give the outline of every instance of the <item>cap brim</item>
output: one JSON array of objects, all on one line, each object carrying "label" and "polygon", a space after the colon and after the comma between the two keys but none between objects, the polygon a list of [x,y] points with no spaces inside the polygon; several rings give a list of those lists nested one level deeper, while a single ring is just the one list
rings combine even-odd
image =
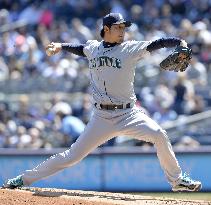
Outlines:
[{"label": "cap brim", "polygon": [[128,21],[121,20],[123,21],[120,21],[113,23],[113,25],[122,24],[122,23],[125,24],[125,27],[130,27],[132,24],[132,22]]},{"label": "cap brim", "polygon": [[[123,24],[121,23],[125,24],[125,27],[130,27],[132,24],[132,22],[128,21],[121,20],[123,21],[119,21],[113,24],[114,25]],[[103,27],[100,31],[100,35],[103,39],[104,35],[104,30]],[[104,27],[106,25],[102,26]]]}]

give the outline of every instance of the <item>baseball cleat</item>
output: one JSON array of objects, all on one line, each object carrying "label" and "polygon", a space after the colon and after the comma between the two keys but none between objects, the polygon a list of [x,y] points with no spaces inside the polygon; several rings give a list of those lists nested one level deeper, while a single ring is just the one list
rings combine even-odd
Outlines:
[{"label": "baseball cleat", "polygon": [[202,187],[202,185],[200,181],[196,181],[191,179],[191,178],[186,175],[184,175],[175,186],[172,187],[172,191],[175,192],[180,192],[184,191],[189,192],[194,192],[199,191]]},{"label": "baseball cleat", "polygon": [[8,180],[5,184],[3,184],[2,188],[4,188],[13,189],[18,188],[23,186],[23,180],[21,175],[20,175],[16,177]]}]

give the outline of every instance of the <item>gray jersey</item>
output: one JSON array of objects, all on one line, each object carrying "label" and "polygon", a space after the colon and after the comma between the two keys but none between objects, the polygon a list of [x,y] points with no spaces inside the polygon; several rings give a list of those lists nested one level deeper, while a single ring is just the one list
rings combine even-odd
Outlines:
[{"label": "gray jersey", "polygon": [[87,57],[89,61],[90,75],[94,101],[98,103],[107,104],[113,104],[132,103],[136,101],[136,97],[134,91],[134,84],[135,68],[137,61],[141,59],[143,55],[146,51],[146,47],[152,42],[148,41],[127,41],[113,47],[108,48],[104,48],[103,41],[99,42],[95,40],[89,40],[84,47],[84,52]]}]

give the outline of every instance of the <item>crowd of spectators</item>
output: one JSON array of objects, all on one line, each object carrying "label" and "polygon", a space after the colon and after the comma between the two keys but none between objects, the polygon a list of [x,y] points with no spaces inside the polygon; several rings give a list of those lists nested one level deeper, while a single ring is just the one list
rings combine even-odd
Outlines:
[{"label": "crowd of spectators", "polygon": [[64,97],[58,95],[54,95],[50,100],[42,102],[43,103],[42,107],[40,104],[35,105],[31,104],[30,99],[28,95],[21,95],[17,101],[12,103],[0,102],[0,147],[11,148],[40,148],[63,147],[69,147],[79,136],[83,132],[85,125],[88,121],[91,115],[91,104],[90,97],[87,93],[76,104],[72,106],[70,102]]},{"label": "crowd of spectators", "polygon": [[[23,95],[14,107],[7,101],[0,103],[0,147],[31,147],[35,148],[68,146],[75,141],[84,128],[91,114],[91,105],[89,93],[89,73],[86,59],[64,52],[50,58],[45,55],[45,46],[50,42],[84,43],[90,39],[100,39],[101,17],[110,12],[120,12],[126,18],[135,23],[127,30],[126,39],[141,40],[153,40],[163,37],[177,37],[187,40],[193,51],[193,59],[187,71],[183,73],[165,72],[160,70],[158,66],[161,60],[169,54],[169,50],[165,48],[153,53],[151,57],[147,56],[137,65],[135,81],[135,89],[138,99],[137,105],[143,106],[148,114],[160,124],[176,119],[181,115],[190,115],[205,111],[210,105],[211,94],[209,77],[211,72],[211,0],[202,1],[192,0],[145,0],[141,1],[135,0],[113,0],[109,1],[103,0],[48,0],[44,1],[38,0],[2,0],[0,6],[0,86],[1,92],[9,93],[20,93],[22,87],[25,93],[36,92],[52,92],[55,84],[56,91],[72,93],[78,90],[83,96],[83,103],[77,107],[71,107],[70,103],[63,100],[54,98],[35,108],[27,95]],[[13,89],[9,90],[11,84]]]}]

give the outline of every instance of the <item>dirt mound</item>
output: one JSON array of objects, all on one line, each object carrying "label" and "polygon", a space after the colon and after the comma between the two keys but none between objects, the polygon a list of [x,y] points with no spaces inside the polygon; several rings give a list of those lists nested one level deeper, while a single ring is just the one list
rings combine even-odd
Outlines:
[{"label": "dirt mound", "polygon": [[0,189],[0,205],[60,205],[162,205],[160,204],[173,205],[209,205],[209,202],[203,201],[177,200],[173,199],[162,198],[158,198],[146,196],[126,194],[116,193],[100,192],[68,190],[61,189],[25,188],[20,189],[11,190],[7,189]]}]

